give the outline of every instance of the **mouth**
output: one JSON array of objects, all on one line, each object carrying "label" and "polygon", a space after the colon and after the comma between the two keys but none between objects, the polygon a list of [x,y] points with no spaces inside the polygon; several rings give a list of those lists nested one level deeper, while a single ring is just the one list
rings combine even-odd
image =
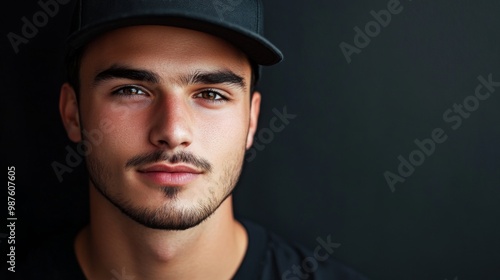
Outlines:
[{"label": "mouth", "polygon": [[148,181],[157,185],[175,187],[183,186],[191,182],[203,174],[203,172],[197,169],[190,166],[184,165],[174,165],[160,164],[156,164],[138,170],[138,174],[147,181]]}]

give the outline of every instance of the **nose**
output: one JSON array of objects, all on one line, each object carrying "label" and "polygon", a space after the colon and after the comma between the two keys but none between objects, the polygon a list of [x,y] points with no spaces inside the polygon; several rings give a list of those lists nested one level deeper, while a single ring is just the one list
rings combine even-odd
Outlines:
[{"label": "nose", "polygon": [[192,117],[189,107],[188,101],[180,95],[177,96],[173,94],[167,95],[167,94],[157,100],[159,101],[154,107],[152,114],[152,125],[150,130],[149,139],[152,144],[163,149],[174,150],[180,147],[184,148],[190,145],[192,141]]}]

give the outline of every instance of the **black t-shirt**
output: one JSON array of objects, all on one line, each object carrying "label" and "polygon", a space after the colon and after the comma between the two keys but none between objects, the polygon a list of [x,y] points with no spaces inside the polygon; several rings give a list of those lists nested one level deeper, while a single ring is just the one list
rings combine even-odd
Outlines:
[{"label": "black t-shirt", "polygon": [[[309,250],[300,245],[289,243],[275,234],[256,224],[247,220],[240,220],[249,234],[248,248],[241,265],[233,279],[238,280],[320,280],[368,280],[365,277],[337,261],[331,255],[338,244],[332,243],[329,237],[319,240],[318,245],[314,250]],[[32,280],[41,280],[45,279],[56,280],[85,280],[84,275],[78,264],[73,247],[74,239],[76,232],[59,236],[50,244],[36,251],[29,256],[27,264],[18,266],[19,279]],[[120,272],[116,271],[117,277],[109,277],[121,280]]]}]

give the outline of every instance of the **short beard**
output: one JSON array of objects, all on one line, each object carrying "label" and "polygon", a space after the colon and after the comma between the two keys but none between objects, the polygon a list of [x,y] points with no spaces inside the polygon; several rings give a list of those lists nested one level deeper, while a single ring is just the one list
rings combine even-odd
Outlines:
[{"label": "short beard", "polygon": [[[185,230],[196,226],[209,218],[231,194],[239,179],[243,165],[244,153],[244,148],[235,159],[223,166],[221,174],[215,181],[211,180],[210,186],[207,186],[209,196],[197,199],[192,205],[183,208],[175,207],[175,203],[178,199],[179,195],[183,189],[179,187],[165,186],[160,189],[169,201],[154,209],[134,205],[133,198],[125,198],[118,192],[112,193],[108,192],[110,184],[112,184],[111,172],[104,161],[90,155],[86,157],[86,161],[89,172],[90,180],[96,189],[111,203],[132,220],[144,226],[152,229],[169,230]],[[177,153],[173,155],[169,155],[164,152],[159,151],[142,157],[154,162],[167,160],[177,162],[185,162],[198,167],[204,166],[205,170],[211,170],[211,165],[204,160],[185,152]],[[217,190],[223,188],[222,196],[218,194]],[[141,164],[146,163],[141,160]]]}]

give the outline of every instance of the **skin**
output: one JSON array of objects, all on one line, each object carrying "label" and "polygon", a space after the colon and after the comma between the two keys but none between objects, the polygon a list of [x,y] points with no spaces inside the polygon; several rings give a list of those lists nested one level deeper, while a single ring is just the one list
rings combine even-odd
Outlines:
[{"label": "skin", "polygon": [[[112,272],[142,279],[230,279],[241,265],[248,243],[248,237],[242,225],[234,219],[231,192],[240,174],[246,148],[250,148],[257,126],[261,95],[257,92],[250,96],[251,67],[247,57],[237,48],[223,40],[207,34],[185,29],[163,26],[134,26],[109,32],[93,41],[86,47],[81,61],[80,76],[80,96],[77,100],[75,90],[67,83],[62,86],[59,106],[62,119],[69,138],[76,143],[88,138],[83,131],[99,131],[103,137],[92,145],[86,158],[90,177],[90,223],[76,236],[75,249],[78,261],[88,279],[110,279],[117,276]],[[173,186],[163,186],[143,174],[143,169],[155,163],[149,161],[126,167],[131,158],[156,152],[170,155],[182,152],[189,153],[210,164],[210,169],[203,168],[190,161],[178,163],[165,158],[157,161],[172,166],[184,165],[200,171],[189,182],[176,185],[176,195],[169,194]],[[105,70],[118,67],[148,71],[156,75],[157,81],[101,75],[101,79],[95,79]],[[190,83],[185,78],[197,72],[224,72],[233,73],[242,78],[241,83],[204,80]],[[123,213],[121,207],[157,214],[154,227]],[[203,205],[210,214],[207,219],[197,209]]]}]

